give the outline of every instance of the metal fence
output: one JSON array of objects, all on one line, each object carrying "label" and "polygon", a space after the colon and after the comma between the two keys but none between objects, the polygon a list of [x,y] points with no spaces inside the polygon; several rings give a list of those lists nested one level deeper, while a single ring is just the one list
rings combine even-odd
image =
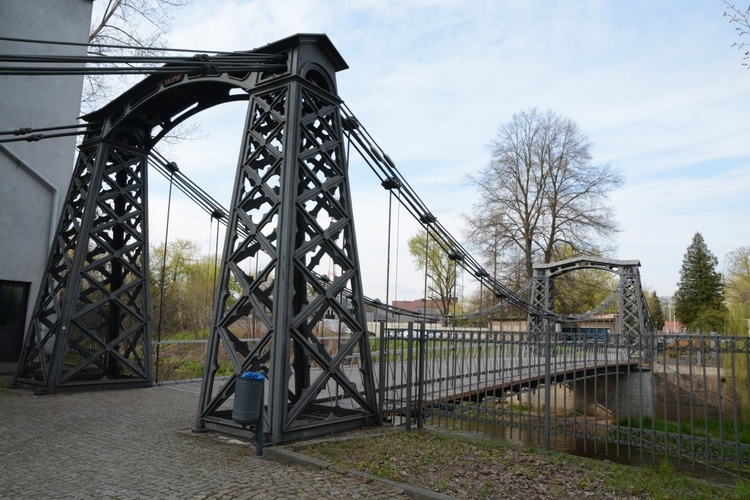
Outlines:
[{"label": "metal fence", "polygon": [[606,332],[558,333],[536,336],[526,332],[506,332],[424,329],[420,324],[403,329],[383,329],[379,342],[379,380],[380,402],[385,421],[410,427],[437,426],[503,437],[551,449],[632,462],[657,462],[666,458],[677,465],[708,473],[715,472],[750,477],[750,364],[747,338],[692,334],[612,335]]},{"label": "metal fence", "polygon": [[[606,332],[555,333],[536,335],[525,332],[497,332],[478,329],[436,329],[418,324],[394,329],[381,324],[370,341],[378,393],[378,402],[385,424],[404,425],[407,429],[434,426],[497,436],[545,448],[622,461],[656,463],[664,459],[700,472],[718,472],[750,478],[750,338],[713,335],[683,334],[612,335]],[[201,378],[205,359],[206,340],[164,341],[154,346],[160,348],[158,382]],[[232,375],[233,367],[229,358],[220,366],[218,375]],[[348,359],[346,369],[356,373],[359,359]],[[328,396],[345,405],[336,392]]]}]

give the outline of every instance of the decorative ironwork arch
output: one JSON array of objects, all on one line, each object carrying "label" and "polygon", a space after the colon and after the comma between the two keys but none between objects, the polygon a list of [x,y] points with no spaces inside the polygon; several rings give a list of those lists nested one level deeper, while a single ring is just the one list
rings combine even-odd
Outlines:
[{"label": "decorative ironwork arch", "polygon": [[[38,386],[40,393],[78,386],[151,386],[147,209],[147,162],[149,151],[172,128],[194,114],[221,103],[247,99],[248,108],[231,205],[195,430],[210,428],[252,437],[253,433],[232,422],[227,406],[234,392],[236,377],[246,370],[269,367],[269,389],[266,429],[272,443],[375,423],[378,419],[362,289],[335,73],[348,67],[326,35],[296,35],[251,52],[269,56],[259,67],[219,72],[208,56],[203,72],[149,77],[100,110],[85,117],[91,126],[83,142],[14,381]],[[334,311],[340,322],[338,342],[325,342],[316,335],[327,311]],[[243,322],[250,315],[264,326],[265,334],[253,344],[240,340]],[[342,271],[324,283],[315,269],[326,259]],[[221,387],[215,388],[217,370],[226,358],[233,369]],[[237,297],[231,294],[230,283],[237,283],[243,292]],[[249,271],[251,262],[261,266],[255,275]]]},{"label": "decorative ironwork arch", "polygon": [[[641,335],[650,331],[648,312],[641,284],[639,269],[641,263],[637,260],[619,260],[594,257],[578,257],[556,262],[545,264],[534,265],[531,292],[531,304],[538,310],[552,311],[554,303],[554,291],[553,278],[564,273],[584,269],[595,269],[613,273],[619,275],[619,282],[618,286],[619,294],[618,304],[621,317],[618,323],[618,335]],[[530,313],[528,319],[530,331],[539,336],[543,335],[547,320],[536,314]]]}]

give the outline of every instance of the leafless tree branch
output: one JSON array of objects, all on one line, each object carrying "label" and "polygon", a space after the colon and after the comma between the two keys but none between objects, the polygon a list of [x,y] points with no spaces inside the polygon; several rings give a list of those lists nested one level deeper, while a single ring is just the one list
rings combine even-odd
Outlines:
[{"label": "leafless tree branch", "polygon": [[521,278],[517,274],[519,255],[524,269],[523,282],[531,278],[534,262],[552,262],[570,254],[599,253],[606,249],[619,231],[612,208],[608,204],[608,194],[624,182],[622,174],[610,165],[597,165],[592,162],[591,142],[574,121],[549,111],[543,112],[531,108],[514,115],[511,121],[501,126],[491,146],[491,161],[478,175],[468,180],[478,188],[479,198],[472,214],[466,216],[466,237],[480,252],[492,268],[500,272],[504,270],[516,274],[495,277],[516,283]]},{"label": "leafless tree branch", "polygon": [[[91,51],[98,55],[141,55],[162,53],[158,49],[167,45],[167,35],[171,29],[174,9],[188,5],[193,0],[96,0],[93,19],[89,37],[89,43],[100,45],[116,45],[129,48],[97,47]],[[87,75],[82,98],[82,112],[89,112],[101,106],[110,100],[122,90],[136,82],[134,77]]]},{"label": "leafless tree branch", "polygon": [[[741,37],[750,35],[750,5],[745,8],[738,7],[734,4],[724,0],[727,9],[724,13],[724,16],[729,18],[729,22],[733,25],[735,30],[739,33],[738,36]],[[732,46],[744,51],[743,58],[746,61],[750,61],[750,51],[744,49],[750,44],[747,42],[735,42]],[[744,61],[743,65],[750,70],[750,63]]]}]

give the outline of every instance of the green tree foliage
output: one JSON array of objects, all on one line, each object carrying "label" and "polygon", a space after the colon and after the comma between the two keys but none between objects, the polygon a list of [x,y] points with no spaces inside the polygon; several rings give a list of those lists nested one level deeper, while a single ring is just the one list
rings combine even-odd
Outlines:
[{"label": "green tree foliage", "polygon": [[[550,111],[542,112],[532,108],[513,115],[511,121],[501,126],[491,146],[492,161],[478,175],[469,179],[478,188],[479,194],[473,213],[466,217],[467,227],[466,236],[477,248],[496,278],[506,281],[511,286],[527,282],[531,277],[534,262],[548,263],[560,259],[560,252],[569,248],[577,255],[607,253],[601,243],[613,239],[619,230],[614,218],[614,211],[608,203],[608,194],[622,184],[623,176],[609,165],[598,165],[592,162],[591,142],[574,121]],[[523,276],[518,280],[519,263]]]},{"label": "green tree foliage", "polygon": [[726,316],[726,308],[723,302],[723,287],[721,274],[715,270],[718,264],[718,260],[709,250],[701,234],[697,232],[688,248],[684,257],[680,273],[680,280],[675,297],[675,318],[691,329],[699,329],[705,332],[723,329]]},{"label": "green tree foliage", "polygon": [[526,319],[526,312],[515,306],[502,303],[502,299],[497,297],[494,292],[485,285],[481,288],[477,288],[469,292],[463,297],[459,304],[459,311],[464,315],[463,324],[468,326],[487,327],[490,319],[500,320],[512,318],[517,319],[522,318]]},{"label": "green tree foliage", "polygon": [[560,314],[579,314],[596,308],[612,294],[617,284],[617,277],[610,272],[592,269],[584,269],[569,272],[554,278],[554,289],[555,311]]},{"label": "green tree foliage", "polygon": [[728,333],[740,335],[748,335],[748,322],[750,318],[750,247],[744,246],[730,252],[727,257],[724,291],[729,314],[728,321]]},{"label": "green tree foliage", "polygon": [[162,279],[162,266],[164,262],[164,249],[163,244],[151,248],[150,255],[151,307],[151,319],[154,326],[154,333],[158,335],[157,328],[161,327],[161,338],[166,339],[178,332],[192,332],[197,339],[206,332],[210,325],[213,300],[214,280],[218,278],[218,267],[214,265],[213,257],[200,255],[200,248],[196,243],[183,239],[177,239],[167,245],[167,257]]},{"label": "green tree foliage", "polygon": [[650,318],[651,327],[659,332],[664,328],[665,320],[665,316],[661,301],[655,292],[644,291]]},{"label": "green tree foliage", "polygon": [[455,294],[457,279],[457,264],[449,258],[447,247],[434,234],[421,230],[408,240],[409,251],[412,257],[417,270],[424,271],[426,266],[427,280],[427,299],[433,301],[440,314],[446,318],[451,312],[456,299]]},{"label": "green tree foliage", "polygon": [[[554,277],[554,310],[559,314],[581,314],[598,307],[613,294],[618,283],[618,276],[610,272],[597,269],[577,269]],[[558,260],[562,260],[577,257],[575,249],[569,246],[564,246],[561,250]],[[616,307],[614,302],[609,312],[614,312]]]}]

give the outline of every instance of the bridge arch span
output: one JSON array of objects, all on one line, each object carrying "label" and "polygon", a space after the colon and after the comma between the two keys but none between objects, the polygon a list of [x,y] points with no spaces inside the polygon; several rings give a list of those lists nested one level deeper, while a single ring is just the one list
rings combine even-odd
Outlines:
[{"label": "bridge arch span", "polygon": [[[327,36],[302,33],[252,51],[205,57],[204,72],[191,73],[175,63],[175,74],[151,75],[100,110],[85,116],[90,128],[82,144],[14,381],[37,386],[39,393],[80,386],[147,386],[152,384],[148,247],[148,154],[155,144],[183,120],[213,106],[232,101],[249,101],[233,192],[195,430],[210,428],[250,437],[254,433],[230,420],[227,407],[234,393],[236,377],[247,370],[270,369],[266,432],[273,443],[376,423],[378,416],[344,145],[335,73],[348,67]],[[316,335],[326,313],[334,311],[341,324],[338,342],[325,342]],[[264,327],[262,335],[251,343],[241,340],[243,319],[251,315]],[[324,284],[315,269],[325,259],[342,271]],[[234,375],[214,388],[219,365],[229,359]],[[243,296],[230,302],[230,282],[241,285]],[[354,357],[361,360],[355,370],[344,369],[343,362]],[[249,261],[265,263],[254,276],[249,273]]]},{"label": "bridge arch span", "polygon": [[585,269],[594,269],[611,272],[615,274],[622,275],[630,268],[637,268],[641,266],[640,261],[636,260],[620,260],[597,257],[580,256],[564,260],[545,264],[538,264],[534,266],[534,269],[544,270],[545,275],[552,277],[576,270]]},{"label": "bridge arch span", "polygon": [[[617,328],[616,335],[641,335],[650,331],[649,315],[641,283],[639,271],[640,264],[639,260],[620,260],[586,256],[581,256],[556,262],[534,265],[530,301],[538,310],[552,311],[554,303],[554,291],[553,278],[569,272],[585,269],[592,269],[610,272],[619,276],[619,281],[616,291],[620,317],[616,324]],[[533,308],[528,318],[530,331],[540,337],[552,329],[548,320],[535,313]],[[567,320],[573,322],[581,319],[572,317]],[[590,314],[596,313],[600,308],[596,308]],[[567,318],[561,317],[562,322]]]}]

